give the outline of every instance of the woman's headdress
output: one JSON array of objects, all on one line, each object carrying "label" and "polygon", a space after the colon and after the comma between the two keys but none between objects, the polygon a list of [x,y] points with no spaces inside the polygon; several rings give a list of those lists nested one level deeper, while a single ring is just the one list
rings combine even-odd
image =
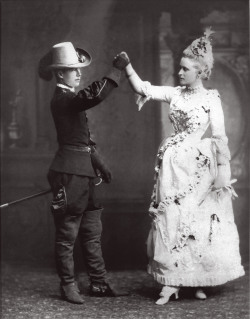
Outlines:
[{"label": "woman's headdress", "polygon": [[208,74],[209,72],[208,77],[210,75],[214,60],[213,57],[211,41],[210,36],[214,33],[211,29],[211,27],[207,28],[206,29],[203,36],[193,41],[183,52],[183,54],[187,56],[192,57],[202,64],[206,67]]}]

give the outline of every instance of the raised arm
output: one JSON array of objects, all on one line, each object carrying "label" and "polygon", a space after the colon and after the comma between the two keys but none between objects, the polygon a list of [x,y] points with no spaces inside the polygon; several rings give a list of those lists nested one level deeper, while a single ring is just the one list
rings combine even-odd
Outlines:
[{"label": "raised arm", "polygon": [[126,52],[122,52],[116,56],[113,63],[114,66],[123,64],[126,65],[124,69],[127,77],[128,77],[129,81],[130,84],[134,92],[141,95],[144,95],[144,93],[142,89],[142,86],[143,82],[133,68],[129,58]]},{"label": "raised arm", "polygon": [[125,71],[126,75],[128,78],[130,84],[134,92],[141,95],[144,95],[144,93],[142,89],[143,85],[143,81],[141,79],[138,75],[133,68],[131,63],[130,63],[126,66]]},{"label": "raised arm", "polygon": [[136,103],[138,104],[140,110],[144,103],[150,100],[164,101],[169,103],[175,91],[175,87],[165,86],[157,86],[151,85],[151,83],[147,81],[143,81],[138,75],[134,69],[126,52],[122,52],[117,55],[114,59],[113,65],[115,66],[120,63],[125,65],[124,69],[131,87],[134,92],[138,95]]}]

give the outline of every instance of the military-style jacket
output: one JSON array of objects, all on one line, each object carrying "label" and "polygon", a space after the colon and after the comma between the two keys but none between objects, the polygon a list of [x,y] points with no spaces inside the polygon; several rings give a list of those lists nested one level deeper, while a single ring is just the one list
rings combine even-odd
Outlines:
[{"label": "military-style jacket", "polygon": [[69,89],[57,86],[51,102],[51,109],[57,133],[57,137],[59,148],[55,155],[50,168],[55,171],[72,174],[94,177],[96,176],[91,163],[90,153],[85,151],[78,151],[82,148],[85,148],[92,144],[85,111],[95,106],[104,100],[114,88],[118,86],[120,71],[116,69],[109,76],[104,78],[100,81],[96,81],[84,89],[79,91],[77,94]]}]

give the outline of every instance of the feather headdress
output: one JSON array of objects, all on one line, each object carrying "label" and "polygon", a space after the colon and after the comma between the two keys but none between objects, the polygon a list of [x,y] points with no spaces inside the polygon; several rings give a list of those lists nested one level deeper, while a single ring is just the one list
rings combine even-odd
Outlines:
[{"label": "feather headdress", "polygon": [[210,37],[214,32],[211,29],[211,27],[207,28],[206,28],[203,36],[197,39],[196,39],[183,51],[183,55],[194,59],[198,61],[202,67],[204,76],[203,79],[208,79],[211,73],[211,69],[213,68],[214,59],[213,58],[212,47]]},{"label": "feather headdress", "polygon": [[207,65],[210,70],[212,69],[213,65],[213,57],[211,41],[210,36],[214,33],[211,29],[211,27],[207,28],[206,28],[203,36],[193,41],[190,46],[190,49],[193,55],[198,58],[202,58]]}]

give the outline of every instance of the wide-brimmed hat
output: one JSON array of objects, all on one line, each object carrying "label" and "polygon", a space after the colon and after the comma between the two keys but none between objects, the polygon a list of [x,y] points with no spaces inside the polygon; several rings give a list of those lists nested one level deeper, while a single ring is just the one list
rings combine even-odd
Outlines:
[{"label": "wide-brimmed hat", "polygon": [[54,45],[52,48],[39,62],[38,73],[41,78],[48,81],[52,79],[53,75],[52,70],[56,69],[73,68],[81,68],[87,66],[91,63],[91,58],[90,54],[86,51],[82,49],[78,48],[74,48],[73,44],[70,42],[64,42]]}]

